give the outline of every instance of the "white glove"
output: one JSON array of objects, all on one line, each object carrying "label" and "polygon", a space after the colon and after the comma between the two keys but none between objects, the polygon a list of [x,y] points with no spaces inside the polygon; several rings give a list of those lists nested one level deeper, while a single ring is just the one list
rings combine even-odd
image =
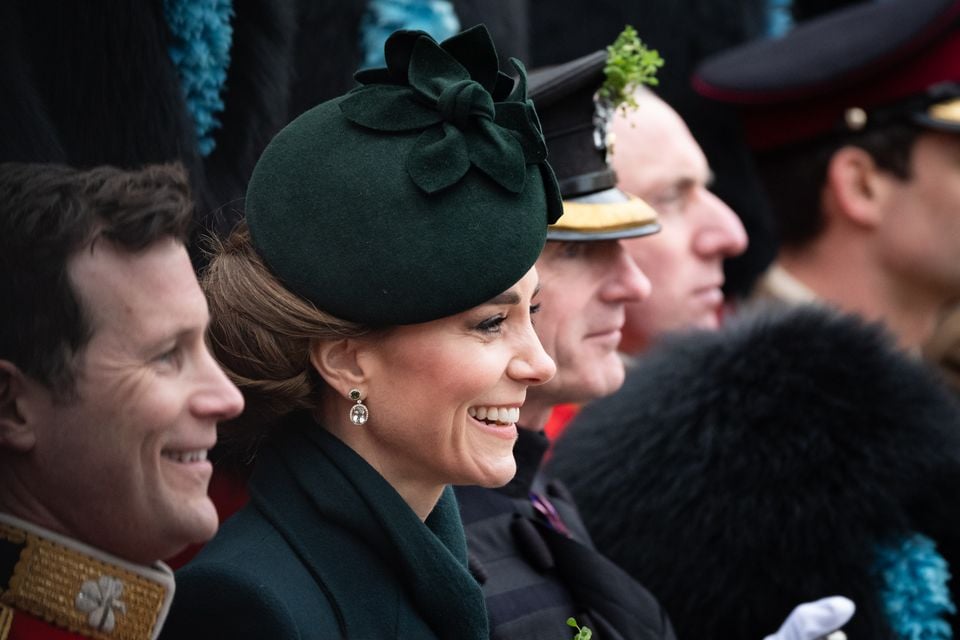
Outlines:
[{"label": "white glove", "polygon": [[815,640],[826,637],[830,640],[841,640],[846,638],[842,631],[836,631],[849,621],[855,612],[855,605],[851,600],[842,596],[832,596],[815,601],[800,604],[790,613],[780,628],[775,634],[767,636],[764,640]]}]

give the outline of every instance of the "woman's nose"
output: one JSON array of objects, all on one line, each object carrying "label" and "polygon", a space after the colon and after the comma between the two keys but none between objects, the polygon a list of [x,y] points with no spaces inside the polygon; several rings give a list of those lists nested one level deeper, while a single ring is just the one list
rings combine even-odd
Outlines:
[{"label": "woman's nose", "polygon": [[556,366],[551,357],[547,354],[532,326],[524,338],[523,348],[511,362],[509,374],[514,379],[531,386],[543,384],[550,380],[556,373]]}]

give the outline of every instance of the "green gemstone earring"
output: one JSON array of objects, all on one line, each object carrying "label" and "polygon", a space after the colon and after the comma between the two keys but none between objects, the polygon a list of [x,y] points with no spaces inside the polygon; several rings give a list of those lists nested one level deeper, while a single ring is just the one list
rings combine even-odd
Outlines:
[{"label": "green gemstone earring", "polygon": [[350,399],[355,401],[355,405],[351,407],[349,414],[349,418],[352,423],[359,426],[365,424],[369,417],[369,410],[363,403],[362,395],[359,389],[354,388],[350,390],[349,395]]}]

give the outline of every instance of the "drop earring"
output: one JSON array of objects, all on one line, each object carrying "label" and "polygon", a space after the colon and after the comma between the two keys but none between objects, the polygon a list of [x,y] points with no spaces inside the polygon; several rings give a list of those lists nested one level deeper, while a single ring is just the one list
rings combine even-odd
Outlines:
[{"label": "drop earring", "polygon": [[369,417],[369,410],[363,403],[362,395],[359,389],[354,388],[349,391],[349,398],[357,403],[351,407],[349,414],[349,418],[352,423],[359,426],[365,424]]}]

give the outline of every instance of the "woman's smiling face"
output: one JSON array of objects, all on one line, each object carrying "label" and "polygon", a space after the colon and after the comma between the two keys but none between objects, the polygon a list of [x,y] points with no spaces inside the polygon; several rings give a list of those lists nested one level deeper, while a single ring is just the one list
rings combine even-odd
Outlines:
[{"label": "woman's smiling face", "polygon": [[393,485],[422,485],[469,484],[489,487],[502,486],[512,478],[516,469],[512,452],[527,387],[544,383],[552,377],[556,368],[541,346],[532,325],[532,314],[536,312],[537,272],[532,268],[518,283],[494,299],[459,314],[425,323],[397,327],[371,340],[357,358],[369,383],[362,393],[371,415],[366,425],[354,428],[366,430],[362,455]]}]

